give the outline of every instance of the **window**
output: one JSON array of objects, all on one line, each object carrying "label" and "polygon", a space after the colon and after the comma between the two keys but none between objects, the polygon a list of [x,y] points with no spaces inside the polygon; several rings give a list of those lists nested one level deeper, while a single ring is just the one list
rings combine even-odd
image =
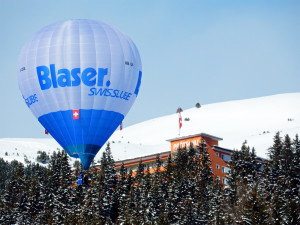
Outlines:
[{"label": "window", "polygon": [[217,164],[216,167],[216,169],[220,169],[220,165]]},{"label": "window", "polygon": [[220,180],[220,176],[218,176],[217,175],[216,180]]},{"label": "window", "polygon": [[222,160],[226,161],[227,162],[231,161],[231,156],[230,155],[222,154]]},{"label": "window", "polygon": [[222,173],[229,173],[230,172],[230,168],[228,167],[222,166]]},{"label": "window", "polygon": [[219,157],[219,152],[216,152],[216,156]]},{"label": "window", "polygon": [[222,182],[224,185],[228,185],[227,178],[222,178]]}]

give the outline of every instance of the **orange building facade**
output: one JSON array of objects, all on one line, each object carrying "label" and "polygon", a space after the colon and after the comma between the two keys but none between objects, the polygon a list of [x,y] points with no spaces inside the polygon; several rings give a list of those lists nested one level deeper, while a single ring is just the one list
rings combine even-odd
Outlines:
[{"label": "orange building facade", "polygon": [[146,166],[145,169],[149,167],[151,173],[155,171],[156,166],[155,163],[157,155],[159,155],[161,160],[163,163],[162,167],[166,165],[168,157],[171,153],[172,156],[176,154],[176,153],[179,148],[184,149],[189,147],[191,143],[195,146],[199,146],[203,140],[205,140],[208,151],[211,161],[211,167],[214,175],[216,179],[220,180],[222,184],[226,185],[227,181],[226,177],[229,170],[228,164],[231,159],[232,150],[227,149],[219,147],[219,141],[223,139],[221,138],[204,133],[193,135],[166,140],[170,142],[171,146],[169,151],[164,151],[151,155],[129,159],[115,162],[116,169],[121,168],[122,162],[129,173],[129,170],[136,171],[140,160]]}]

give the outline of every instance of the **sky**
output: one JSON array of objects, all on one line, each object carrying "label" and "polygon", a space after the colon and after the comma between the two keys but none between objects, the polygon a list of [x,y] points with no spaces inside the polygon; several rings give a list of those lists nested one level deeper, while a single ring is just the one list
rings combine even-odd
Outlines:
[{"label": "sky", "polygon": [[124,120],[124,127],[132,125],[143,121],[174,113],[179,106],[184,110],[194,107],[196,103],[205,104],[258,97],[284,93],[300,92],[300,1],[232,1],[214,0],[210,1],[192,0],[104,0],[53,0],[49,1],[31,0],[0,0],[1,5],[0,10],[0,63],[1,69],[0,80],[0,138],[18,137],[37,138],[45,137],[44,130],[26,105],[19,90],[17,78],[17,69],[18,57],[22,47],[31,36],[43,27],[56,22],[71,19],[90,19],[102,21],[117,27],[131,38],[137,46],[141,57],[143,69],[143,77],[138,98]]}]

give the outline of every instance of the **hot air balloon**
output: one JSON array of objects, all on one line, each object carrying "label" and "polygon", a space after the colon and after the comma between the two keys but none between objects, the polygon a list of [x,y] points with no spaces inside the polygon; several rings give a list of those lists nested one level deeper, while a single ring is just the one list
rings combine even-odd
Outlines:
[{"label": "hot air balloon", "polygon": [[71,157],[80,158],[84,169],[87,170],[97,153],[121,123],[133,104],[138,95],[142,76],[141,62],[138,50],[130,38],[115,27],[102,22],[90,20],[68,20],[44,27],[39,31],[24,45],[19,57],[18,68],[18,79],[19,87],[25,102],[34,115],[42,125]]}]

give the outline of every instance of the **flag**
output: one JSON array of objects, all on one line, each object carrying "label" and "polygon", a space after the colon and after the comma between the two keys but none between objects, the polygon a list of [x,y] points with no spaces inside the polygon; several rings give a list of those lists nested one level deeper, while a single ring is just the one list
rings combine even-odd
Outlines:
[{"label": "flag", "polygon": [[73,110],[73,119],[79,119],[79,110]]},{"label": "flag", "polygon": [[179,116],[179,130],[182,126],[182,122],[181,111],[180,106],[178,110]]},{"label": "flag", "polygon": [[45,128],[45,134],[47,134],[48,136],[49,133]]},{"label": "flag", "polygon": [[120,129],[121,131],[123,127],[122,126],[122,121],[120,124]]}]

